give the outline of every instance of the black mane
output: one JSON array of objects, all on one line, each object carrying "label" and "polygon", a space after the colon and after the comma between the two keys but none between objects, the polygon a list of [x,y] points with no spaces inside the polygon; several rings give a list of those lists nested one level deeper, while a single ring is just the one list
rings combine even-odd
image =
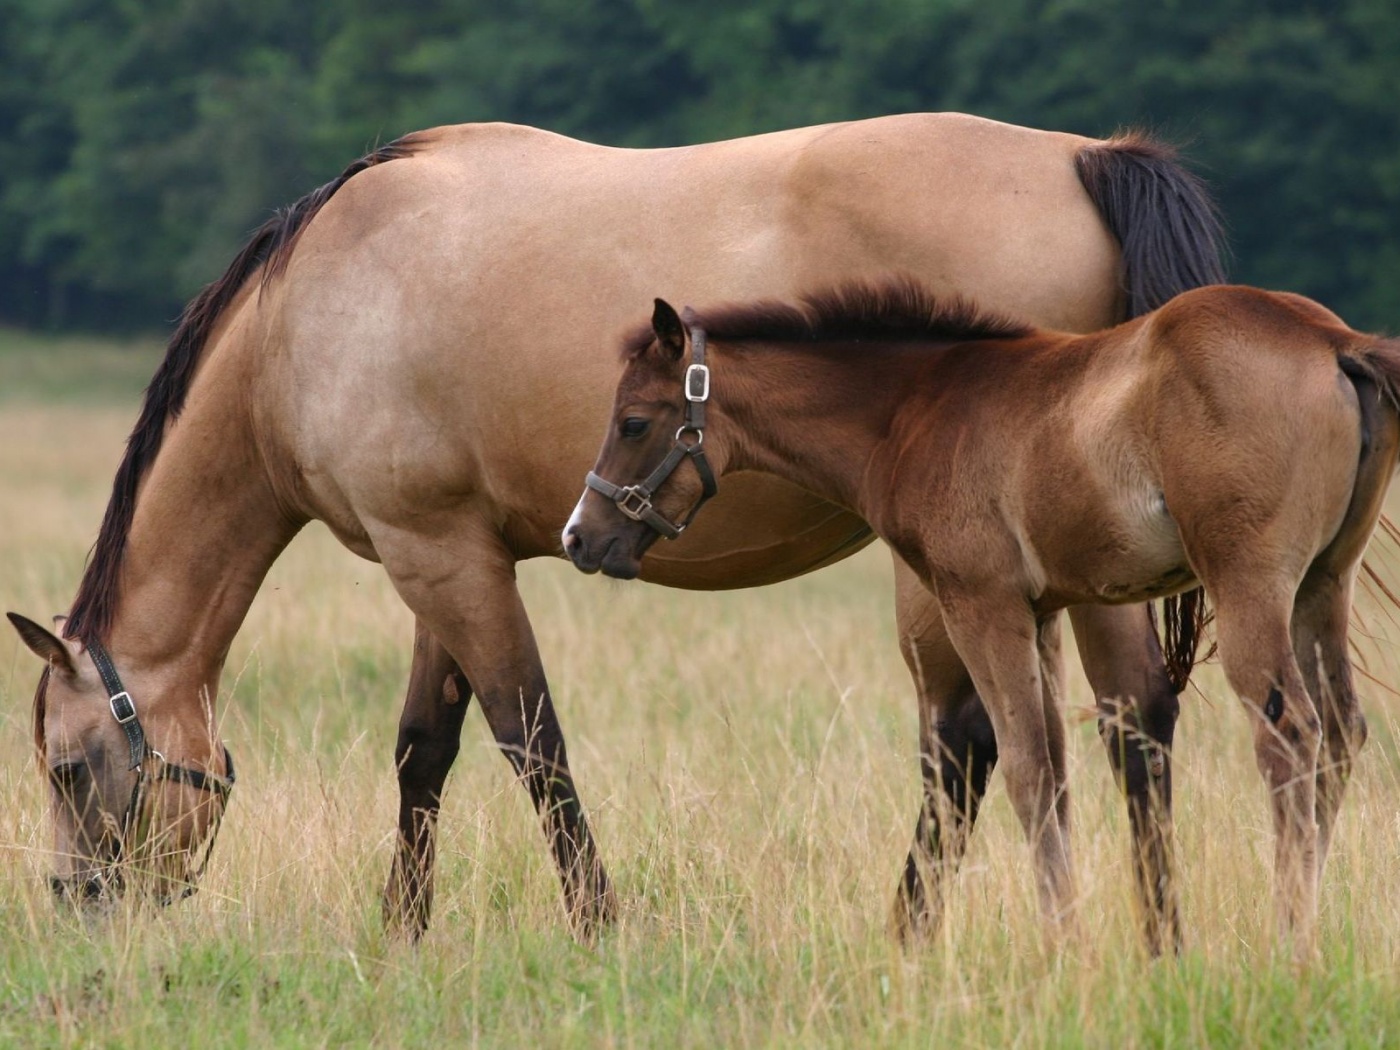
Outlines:
[{"label": "black mane", "polygon": [[[703,328],[710,338],[723,341],[750,341],[816,344],[868,340],[891,342],[957,342],[1022,337],[1035,331],[1029,324],[982,311],[976,304],[958,295],[942,301],[913,277],[896,276],[873,282],[848,282],[801,296],[797,305],[771,300],[725,305],[691,312],[686,323]],[[628,360],[646,351],[654,336],[648,323],[632,331],[624,341],[623,356]]]},{"label": "black mane", "polygon": [[302,231],[329,199],[353,176],[372,166],[412,155],[418,145],[413,136],[406,136],[373,151],[350,165],[340,176],[279,211],[255,232],[222,276],[202,290],[185,308],[163,359],[146,390],[141,412],[128,441],[98,536],[64,629],[65,636],[85,642],[106,640],[114,614],[127,538],[133,518],[138,486],[160,450],[168,423],[179,416],[209,335],[225,310],[251,277],[261,269],[264,283],[282,272]]}]

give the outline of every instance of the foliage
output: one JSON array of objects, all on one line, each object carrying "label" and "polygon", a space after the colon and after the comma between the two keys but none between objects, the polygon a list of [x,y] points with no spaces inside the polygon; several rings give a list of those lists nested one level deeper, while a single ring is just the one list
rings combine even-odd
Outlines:
[{"label": "foliage", "polygon": [[1120,0],[720,0],[701,5],[655,0],[413,0],[391,6],[351,0],[296,5],[288,0],[0,0],[0,320],[56,326],[156,325],[222,268],[252,227],[377,143],[418,127],[467,120],[515,120],[622,146],[672,144],[902,110],[959,109],[1031,125],[1102,135],[1126,125],[1146,125],[1182,142],[1216,187],[1233,234],[1238,279],[1317,295],[1362,327],[1396,326],[1400,313],[1400,70],[1400,9],[1388,0],[1220,0],[1208,5],[1172,0],[1146,5]]}]

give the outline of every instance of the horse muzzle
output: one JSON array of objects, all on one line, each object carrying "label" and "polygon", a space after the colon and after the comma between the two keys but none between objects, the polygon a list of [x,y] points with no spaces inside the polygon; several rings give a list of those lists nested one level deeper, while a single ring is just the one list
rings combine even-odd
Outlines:
[{"label": "horse muzzle", "polygon": [[577,569],[588,574],[602,573],[611,578],[628,580],[636,578],[640,574],[642,553],[655,541],[656,535],[646,529],[633,539],[618,531],[601,538],[590,539],[579,526],[571,526],[564,535],[563,543],[566,554]]}]

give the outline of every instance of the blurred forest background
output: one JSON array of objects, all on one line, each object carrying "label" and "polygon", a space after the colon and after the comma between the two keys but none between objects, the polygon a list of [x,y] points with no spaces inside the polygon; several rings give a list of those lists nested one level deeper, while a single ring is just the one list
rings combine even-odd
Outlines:
[{"label": "blurred forest background", "polygon": [[1389,0],[736,0],[397,0],[0,0],[0,323],[107,331],[161,328],[199,286],[220,274],[246,235],[272,211],[327,180],[369,147],[416,128],[458,121],[511,119],[614,145],[670,145],[906,110],[960,110],[1024,124],[1104,136],[1127,124],[1145,126],[1178,142],[1218,195],[1230,230],[1236,279],[1314,294],[1362,328],[1400,330],[1400,2]]}]

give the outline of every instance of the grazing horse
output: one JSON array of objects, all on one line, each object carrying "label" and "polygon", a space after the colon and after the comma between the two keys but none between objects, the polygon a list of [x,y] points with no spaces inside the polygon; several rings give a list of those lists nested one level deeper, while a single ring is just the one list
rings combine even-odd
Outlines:
[{"label": "grazing horse", "polygon": [[1062,710],[1046,628],[1067,605],[1137,603],[1201,585],[1214,604],[1223,669],[1251,715],[1257,761],[1269,791],[1275,827],[1276,913],[1302,955],[1311,952],[1318,880],[1354,757],[1366,737],[1348,659],[1347,622],[1356,570],[1378,518],[1400,446],[1400,342],[1355,333],[1327,310],[1302,297],[1222,285],[1186,292],[1161,309],[1106,332],[1075,337],[981,314],[965,300],[939,301],[910,279],[847,285],[803,298],[797,308],[773,301],[708,310],[685,319],[658,299],[652,323],[629,340],[607,437],[563,540],[579,569],[631,579],[664,526],[693,513],[727,473],[750,470],[781,477],[863,517],[917,575],[935,599],[949,643],[925,675],[942,682],[970,676],[988,710],[1010,798],[1031,844],[1042,911],[1052,922],[1069,916],[1074,903]]},{"label": "grazing horse", "polygon": [[[267,569],[305,521],[319,519],[353,552],[381,563],[416,618],[414,660],[395,753],[400,793],[399,842],[385,894],[386,919],[416,935],[429,921],[435,820],[471,694],[542,816],[572,921],[588,930],[616,906],[570,773],[565,744],[514,574],[517,560],[554,555],[589,454],[580,440],[604,414],[620,369],[611,350],[635,303],[654,290],[698,300],[791,294],[798,288],[906,269],[937,288],[1067,330],[1099,330],[1219,275],[1215,217],[1200,185],[1163,148],[1137,136],[1102,141],[948,114],[894,116],[676,149],[610,149],[519,126],[470,125],[422,131],[379,149],[260,228],[224,274],[188,306],[148,391],[78,594],[59,632],[14,617],[24,641],[50,665],[35,694],[35,742],[53,797],[59,891],[100,896],[135,855],[161,870],[165,893],[193,881],[233,777],[213,711],[225,654]],[[1169,932],[1176,920],[1169,885],[1169,768],[1144,766],[1141,739],[1165,762],[1178,702],[1144,608],[1082,613],[1076,621],[1091,682],[1118,734],[1109,750],[1129,798],[1150,929]],[[670,586],[711,589],[761,585],[812,570],[860,549],[872,536],[859,517],[786,483],[758,476],[734,480],[701,525],[647,560],[642,575]],[[945,647],[937,612],[903,566],[897,596],[901,639],[921,696],[957,694],[937,737],[956,752],[937,776],[932,720],[922,727],[931,790],[978,793],[996,754],[985,712],[968,682],[938,683],[919,673]],[[908,885],[912,914],[924,909],[917,872]],[[920,837],[934,843],[940,834],[931,804]]]}]

